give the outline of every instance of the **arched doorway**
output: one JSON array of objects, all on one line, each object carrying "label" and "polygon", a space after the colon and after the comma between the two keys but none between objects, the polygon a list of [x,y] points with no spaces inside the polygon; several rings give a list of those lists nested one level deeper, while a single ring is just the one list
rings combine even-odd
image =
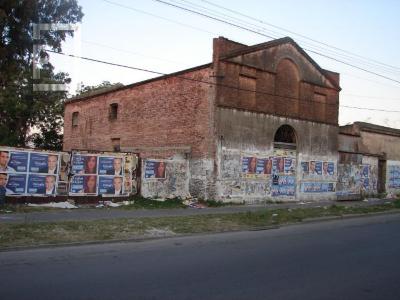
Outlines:
[{"label": "arched doorway", "polygon": [[296,133],[293,127],[285,124],[279,127],[275,132],[273,146],[274,146],[273,171],[271,190],[272,197],[283,198],[289,200],[294,200],[296,196],[296,187],[297,151],[296,153],[297,145],[297,138]]}]

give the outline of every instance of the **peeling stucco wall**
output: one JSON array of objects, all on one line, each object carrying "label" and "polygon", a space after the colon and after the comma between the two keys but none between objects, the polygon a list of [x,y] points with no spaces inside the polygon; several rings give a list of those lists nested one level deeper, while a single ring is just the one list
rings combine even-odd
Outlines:
[{"label": "peeling stucco wall", "polygon": [[[156,198],[161,199],[178,197],[185,198],[189,196],[189,162],[185,159],[181,158],[165,159],[149,159],[151,158],[142,160],[141,192],[142,196],[148,198]],[[146,165],[152,162],[165,162],[165,178],[150,178],[153,176],[146,176]]]}]

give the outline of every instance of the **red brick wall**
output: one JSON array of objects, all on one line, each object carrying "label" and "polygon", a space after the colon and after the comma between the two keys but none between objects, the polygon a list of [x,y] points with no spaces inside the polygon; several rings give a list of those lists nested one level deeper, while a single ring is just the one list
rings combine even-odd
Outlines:
[{"label": "red brick wall", "polygon": [[[338,74],[330,73],[325,77],[304,57],[290,45],[283,45],[276,48],[256,51],[242,56],[233,57],[220,61],[218,65],[218,84],[217,101],[218,105],[287,117],[324,123],[338,125],[339,92],[336,88],[329,86],[329,78],[335,77],[333,81],[337,84],[339,80]],[[256,92],[244,91],[240,89],[253,90],[243,85],[243,76],[247,77],[254,82]],[[246,85],[250,87],[251,83]]]},{"label": "red brick wall", "polygon": [[[214,122],[211,120],[214,104],[209,95],[213,95],[214,86],[197,82],[185,80],[177,77],[168,77],[163,79],[151,81],[147,83],[137,85],[117,91],[77,101],[71,101],[65,105],[64,150],[79,149],[106,150],[113,150],[111,139],[120,138],[121,148],[177,147],[191,146],[191,157],[205,157],[210,155]],[[210,68],[206,67],[179,75],[181,77],[187,77],[210,82]],[[118,103],[118,119],[109,121],[109,107],[111,103]],[[79,123],[78,127],[72,127],[72,114],[75,110],[79,112]],[[147,150],[142,152],[151,155],[151,151]],[[165,151],[169,156],[171,151]]]}]

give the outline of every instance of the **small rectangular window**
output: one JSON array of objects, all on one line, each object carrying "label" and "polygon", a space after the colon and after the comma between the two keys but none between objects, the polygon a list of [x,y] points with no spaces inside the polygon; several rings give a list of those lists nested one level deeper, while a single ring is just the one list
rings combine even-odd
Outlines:
[{"label": "small rectangular window", "polygon": [[116,103],[112,103],[111,105],[110,103],[109,114],[109,118],[110,120],[114,120],[117,119],[118,113],[118,104]]},{"label": "small rectangular window", "polygon": [[79,120],[79,112],[73,112],[72,115],[72,126],[74,127],[78,126]]},{"label": "small rectangular window", "polygon": [[113,150],[113,151],[118,152],[120,152],[120,138],[113,138],[111,139]]}]

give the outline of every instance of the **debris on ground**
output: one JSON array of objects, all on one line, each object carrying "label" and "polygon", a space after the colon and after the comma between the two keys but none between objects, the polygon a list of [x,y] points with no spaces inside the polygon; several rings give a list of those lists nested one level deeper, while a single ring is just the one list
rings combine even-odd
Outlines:
[{"label": "debris on ground", "polygon": [[196,198],[191,198],[193,199],[188,199],[183,201],[183,204],[191,208],[195,208],[200,209],[208,207],[204,204],[199,202]]},{"label": "debris on ground", "polygon": [[57,208],[70,209],[79,208],[67,201],[63,202],[52,202],[39,204],[31,203],[26,204],[31,207],[44,207]]}]

